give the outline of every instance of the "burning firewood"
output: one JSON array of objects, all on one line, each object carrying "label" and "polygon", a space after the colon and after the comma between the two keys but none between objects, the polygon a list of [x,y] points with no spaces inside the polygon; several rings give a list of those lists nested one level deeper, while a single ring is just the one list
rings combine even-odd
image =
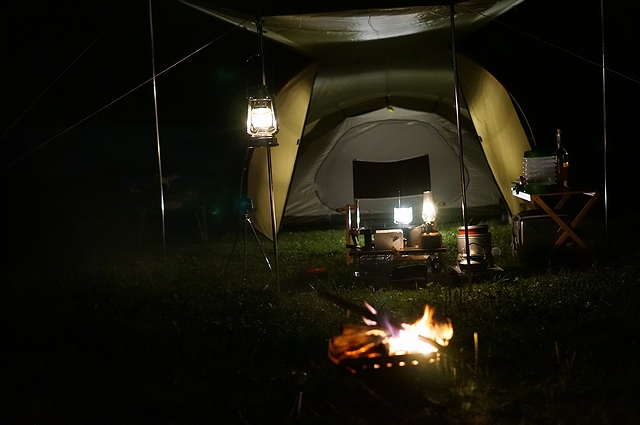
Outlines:
[{"label": "burning firewood", "polygon": [[348,324],[343,327],[342,334],[332,338],[329,347],[329,357],[336,364],[345,358],[372,357],[378,357],[389,354],[385,341],[388,337],[388,332],[382,329],[364,325],[360,325]]},{"label": "burning firewood", "polygon": [[361,314],[366,325],[344,325],[341,334],[331,339],[329,346],[329,356],[332,361],[337,364],[346,359],[367,358],[422,353],[426,354],[439,352],[446,346],[453,335],[453,328],[449,319],[436,320],[434,316],[434,309],[427,305],[421,318],[412,324],[403,323],[395,325],[385,318],[378,314],[374,308],[366,303],[366,308],[357,306],[335,295],[326,293],[319,293],[322,297],[348,310]]}]

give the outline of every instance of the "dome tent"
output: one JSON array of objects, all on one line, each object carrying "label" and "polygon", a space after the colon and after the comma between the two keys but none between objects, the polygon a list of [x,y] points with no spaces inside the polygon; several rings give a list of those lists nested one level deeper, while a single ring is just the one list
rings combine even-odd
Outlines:
[{"label": "dome tent", "polygon": [[[395,68],[376,68],[365,59],[352,66],[363,70],[347,75],[358,75],[357,81],[339,81],[350,77],[341,77],[332,72],[332,67],[344,68],[344,60],[322,64],[317,74],[309,108],[306,130],[298,148],[296,163],[286,204],[284,220],[293,223],[339,221],[341,216],[335,210],[353,202],[352,179],[352,160],[379,161],[395,161],[428,154],[430,158],[431,184],[435,200],[442,205],[439,209],[440,217],[455,217],[461,209],[460,164],[456,124],[453,118],[454,106],[448,93],[437,93],[444,88],[451,88],[453,83],[445,80],[451,78],[449,57],[442,54],[440,63],[435,62],[432,54],[422,61],[414,57],[394,58]],[[463,118],[462,133],[464,149],[467,206],[475,214],[486,215],[500,211],[502,197],[468,116]],[[317,114],[316,93],[326,91],[325,84],[333,85],[335,92],[329,94],[337,101],[330,107],[339,112],[331,114]],[[369,201],[360,203],[363,211],[378,215],[391,212],[399,200],[389,199],[385,201]],[[389,87],[388,92],[368,93],[378,77],[385,80],[383,87]],[[421,210],[421,197],[402,199],[402,203]],[[423,74],[433,75],[434,78],[414,78]],[[347,90],[340,90],[341,85],[350,86]],[[366,95],[353,95],[360,90]]]},{"label": "dome tent", "polygon": [[[460,210],[461,191],[452,60],[449,47],[451,36],[449,5],[264,17],[265,36],[317,59],[315,63],[299,73],[276,96],[281,130],[278,136],[279,147],[273,149],[273,176],[277,221],[316,223],[339,220],[342,215],[334,210],[352,202],[351,160],[394,160],[430,154],[433,196],[444,205],[439,214],[455,213]],[[506,90],[485,70],[471,61],[458,55],[457,60],[462,101],[460,107],[466,181],[467,206],[471,212],[493,210],[503,204],[514,214],[518,207],[510,194],[511,183],[521,172],[522,153],[531,148]],[[254,223],[263,234],[270,235],[270,214],[265,149],[255,149],[248,171],[248,194],[256,207]],[[467,34],[520,2],[516,0],[491,1],[470,0],[459,4],[456,13],[456,31],[459,36]],[[212,15],[255,32],[251,17],[230,11],[218,11],[186,2]],[[388,206],[373,206],[372,213],[380,212]]]}]

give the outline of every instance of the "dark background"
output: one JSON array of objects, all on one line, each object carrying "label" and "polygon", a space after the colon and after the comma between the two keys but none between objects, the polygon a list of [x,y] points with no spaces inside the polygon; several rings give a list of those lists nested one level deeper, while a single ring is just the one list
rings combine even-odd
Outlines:
[{"label": "dark background", "polygon": [[[137,241],[138,220],[132,215],[145,203],[158,203],[157,177],[158,169],[149,10],[149,1],[98,1],[88,2],[4,1],[0,6],[0,110],[0,173],[6,195],[3,205],[9,217],[3,224],[4,241],[18,258],[31,254],[34,242],[49,234],[55,243],[81,246],[86,241],[103,237],[96,227],[107,228],[111,244]],[[233,206],[239,194],[245,150],[244,124],[246,83],[245,61],[259,50],[255,34],[240,30],[173,0],[155,0],[152,4],[158,116],[163,175],[176,175],[182,191],[197,191],[211,211],[211,232],[229,231],[228,223],[237,216]],[[572,184],[604,188],[605,145],[602,66],[601,2],[595,0],[554,2],[528,0],[477,32],[459,41],[459,51],[486,67],[512,93],[527,119],[529,133],[540,147],[554,147],[556,129],[560,127],[571,158]],[[640,76],[634,56],[640,46],[635,1],[605,2],[606,122],[608,208],[612,215],[629,208],[627,193],[635,182],[637,147],[635,126]],[[218,4],[256,15],[264,15],[378,7],[390,4],[370,2],[236,2]],[[277,90],[311,60],[287,48],[265,40],[265,52],[273,62],[272,86]]]}]

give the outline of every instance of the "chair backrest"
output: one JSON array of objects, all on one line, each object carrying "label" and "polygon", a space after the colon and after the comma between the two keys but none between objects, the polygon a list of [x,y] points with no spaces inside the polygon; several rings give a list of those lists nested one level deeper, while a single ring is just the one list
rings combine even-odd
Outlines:
[{"label": "chair backrest", "polygon": [[397,161],[377,162],[369,161],[353,160],[353,187],[354,199],[398,198],[407,196],[420,195],[425,191],[431,190],[429,154]]}]

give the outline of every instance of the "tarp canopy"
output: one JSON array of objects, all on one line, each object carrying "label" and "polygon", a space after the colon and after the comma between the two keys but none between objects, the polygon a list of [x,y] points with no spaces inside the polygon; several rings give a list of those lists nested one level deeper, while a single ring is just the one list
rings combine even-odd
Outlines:
[{"label": "tarp canopy", "polygon": [[[450,16],[450,2],[438,1],[419,2],[428,5],[401,7],[399,1],[387,1],[383,7],[379,1],[375,9],[329,11],[289,15],[263,16],[263,27],[266,37],[314,58],[323,59],[332,59],[343,57],[367,56],[391,52],[437,49],[450,45],[451,39]],[[468,0],[455,3],[456,32],[459,37],[463,37],[525,0]],[[181,0],[179,1],[233,25],[237,25],[256,33],[255,15],[232,10],[220,8],[216,0]]]},{"label": "tarp canopy", "polygon": [[[429,153],[434,197],[445,206],[440,213],[460,211],[461,189],[459,147],[455,116],[454,75],[452,71],[450,5],[427,6],[264,17],[265,36],[317,59],[315,63],[293,78],[276,96],[281,130],[278,136],[279,147],[272,149],[273,175],[277,222],[290,221],[332,221],[341,215],[334,210],[353,202],[351,160],[397,160]],[[504,204],[512,214],[519,207],[510,193],[511,182],[521,174],[522,154],[530,147],[508,93],[488,72],[468,59],[457,56],[462,97],[460,107],[468,208],[478,211]],[[265,149],[256,149],[249,168],[248,193],[257,208],[254,224],[258,230],[270,236],[271,226]],[[456,5],[456,35],[461,38],[523,0],[486,1],[470,0]],[[254,17],[235,12],[214,9],[191,1],[185,2],[216,17],[255,32]],[[386,210],[387,206],[374,206],[371,213]]]}]

